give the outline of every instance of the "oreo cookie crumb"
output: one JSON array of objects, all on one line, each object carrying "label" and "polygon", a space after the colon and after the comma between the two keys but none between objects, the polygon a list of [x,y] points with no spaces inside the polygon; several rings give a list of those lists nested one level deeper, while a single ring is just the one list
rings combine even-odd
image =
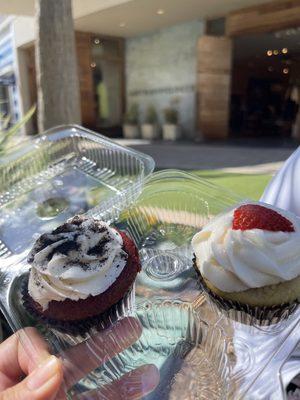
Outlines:
[{"label": "oreo cookie crumb", "polygon": [[72,229],[72,224],[68,223],[64,223],[64,224],[58,227],[54,230],[53,229],[52,234],[68,233],[73,230],[75,229]]},{"label": "oreo cookie crumb", "polygon": [[105,251],[106,245],[109,241],[109,239],[108,238],[104,238],[93,247],[88,250],[87,253],[89,255],[99,255],[99,256],[103,255],[104,251]]},{"label": "oreo cookie crumb", "polygon": [[89,264],[85,263],[79,263],[80,267],[85,271],[91,270],[91,268]]},{"label": "oreo cookie crumb", "polygon": [[81,215],[77,216],[74,216],[70,221],[69,219],[69,223],[74,224],[72,225],[80,226],[83,222],[87,220],[87,218]]},{"label": "oreo cookie crumb", "polygon": [[54,254],[59,253],[66,255],[71,251],[76,250],[78,251],[79,249],[77,242],[73,241],[67,241],[56,247],[46,256],[47,260],[50,261],[54,255]]}]

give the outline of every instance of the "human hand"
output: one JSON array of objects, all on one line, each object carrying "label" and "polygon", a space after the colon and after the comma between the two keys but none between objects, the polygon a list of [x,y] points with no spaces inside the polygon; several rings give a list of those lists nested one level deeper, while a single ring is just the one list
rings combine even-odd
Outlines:
[{"label": "human hand", "polygon": [[[125,318],[106,330],[99,332],[90,339],[61,353],[59,357],[51,356],[46,343],[34,328],[26,328],[11,337],[0,345],[0,400],[42,400],[65,399],[62,388],[66,391],[82,378],[108,360],[134,343],[141,334],[141,325],[133,318]],[[91,400],[97,399],[106,400],[136,400],[155,389],[159,381],[159,373],[154,365],[144,365],[122,376],[119,380],[98,390],[91,391],[77,396],[76,400],[86,399]]]},{"label": "human hand", "polygon": [[63,378],[63,373],[62,362],[56,357],[50,355],[47,344],[34,328],[26,328],[14,334],[4,342],[0,344],[0,400],[47,400],[54,399],[60,388]]}]

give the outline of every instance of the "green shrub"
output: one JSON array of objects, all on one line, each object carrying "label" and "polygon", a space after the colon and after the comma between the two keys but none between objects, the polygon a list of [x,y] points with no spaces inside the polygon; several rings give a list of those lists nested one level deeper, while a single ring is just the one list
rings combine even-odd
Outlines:
[{"label": "green shrub", "polygon": [[137,125],[139,121],[139,108],[137,104],[135,103],[131,105],[128,110],[125,114],[124,118],[124,122],[130,125]]},{"label": "green shrub", "polygon": [[154,106],[152,105],[151,105],[147,108],[145,116],[145,123],[150,124],[156,124],[158,122],[158,118],[156,110]]},{"label": "green shrub", "polygon": [[36,106],[33,106],[26,114],[23,118],[14,125],[12,127],[8,128],[10,117],[3,117],[1,118],[2,122],[2,127],[0,130],[0,156],[2,156],[6,154],[12,145],[13,140],[15,136],[19,131],[30,119],[34,113],[36,109]]},{"label": "green shrub", "polygon": [[178,121],[178,111],[174,108],[168,107],[170,108],[166,108],[164,111],[165,122],[169,124],[172,124],[177,125]]}]

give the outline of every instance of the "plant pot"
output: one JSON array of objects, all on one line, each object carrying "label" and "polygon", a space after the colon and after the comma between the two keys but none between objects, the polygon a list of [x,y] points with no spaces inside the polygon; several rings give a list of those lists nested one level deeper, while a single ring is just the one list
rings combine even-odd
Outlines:
[{"label": "plant pot", "polygon": [[130,139],[134,139],[139,137],[139,129],[138,125],[124,124],[123,127],[123,134],[124,138]]},{"label": "plant pot", "polygon": [[180,128],[178,125],[172,124],[164,124],[163,127],[163,139],[166,140],[174,141],[178,139],[180,136]]},{"label": "plant pot", "polygon": [[150,124],[144,123],[146,124],[142,124],[141,128],[142,134],[142,138],[151,140],[156,139],[159,137],[159,130],[157,125],[155,124]]}]

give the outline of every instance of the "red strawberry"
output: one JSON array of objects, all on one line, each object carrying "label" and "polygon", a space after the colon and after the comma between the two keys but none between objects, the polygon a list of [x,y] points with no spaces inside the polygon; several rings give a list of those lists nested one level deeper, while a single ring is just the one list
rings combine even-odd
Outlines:
[{"label": "red strawberry", "polygon": [[243,205],[237,208],[234,212],[233,224],[232,225],[233,230],[243,230],[260,229],[270,231],[293,232],[295,231],[292,223],[287,219],[280,214],[273,210],[265,207],[261,205],[253,204],[246,204],[248,205]]}]

